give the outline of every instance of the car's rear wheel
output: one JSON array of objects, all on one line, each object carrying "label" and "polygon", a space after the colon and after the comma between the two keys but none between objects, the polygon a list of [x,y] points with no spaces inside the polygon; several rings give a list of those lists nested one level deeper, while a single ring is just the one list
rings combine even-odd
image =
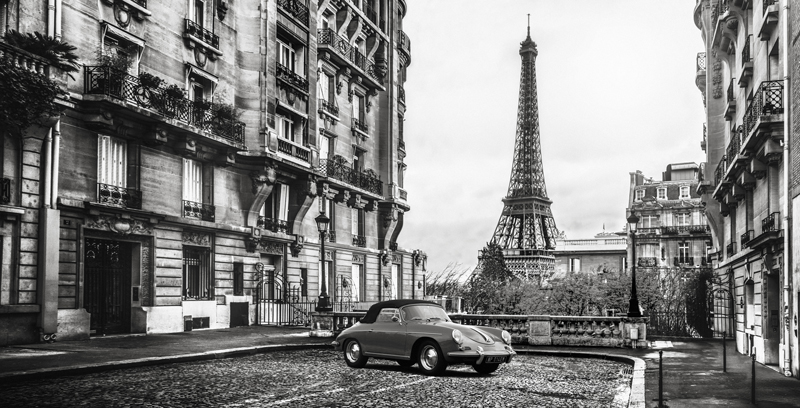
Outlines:
[{"label": "car's rear wheel", "polygon": [[419,367],[425,375],[439,375],[446,370],[447,365],[440,348],[437,343],[429,340],[427,340],[419,345],[417,356]]},{"label": "car's rear wheel", "polygon": [[478,374],[486,375],[490,374],[494,372],[499,368],[500,364],[489,364],[483,363],[485,364],[473,364],[473,367]]},{"label": "car's rear wheel", "polygon": [[397,360],[397,362],[401,367],[406,368],[413,366],[415,363],[415,361],[411,360]]},{"label": "car's rear wheel", "polygon": [[363,351],[358,340],[350,339],[345,343],[344,348],[344,358],[348,366],[356,368],[361,368],[365,366],[368,360],[367,356],[363,355]]}]

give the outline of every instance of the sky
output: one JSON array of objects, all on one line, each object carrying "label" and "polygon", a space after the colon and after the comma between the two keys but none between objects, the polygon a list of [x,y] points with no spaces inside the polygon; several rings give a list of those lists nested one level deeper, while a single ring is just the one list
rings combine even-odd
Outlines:
[{"label": "sky", "polygon": [[700,30],[693,23],[694,0],[663,1],[647,0],[407,0],[408,10],[402,27],[411,40],[411,62],[407,72],[404,138],[407,151],[405,185],[411,210],[404,215],[404,226],[398,241],[401,247],[422,250],[428,254],[427,270],[433,273],[450,266],[470,270],[476,265],[478,252],[490,241],[501,213],[508,188],[515,139],[521,63],[519,48],[527,33],[527,17],[530,13],[531,36],[539,50],[536,62],[540,133],[545,178],[555,224],[569,239],[590,238],[601,231],[620,232],[625,224],[630,172],[638,170],[659,181],[668,163],[704,161],[700,145],[703,133],[704,111],[701,94],[695,84],[696,53],[704,51]]}]

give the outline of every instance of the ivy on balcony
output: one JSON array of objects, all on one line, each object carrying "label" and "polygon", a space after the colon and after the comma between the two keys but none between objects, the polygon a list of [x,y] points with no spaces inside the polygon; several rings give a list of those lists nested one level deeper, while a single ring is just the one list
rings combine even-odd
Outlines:
[{"label": "ivy on balcony", "polygon": [[375,172],[371,170],[361,171],[352,168],[352,164],[343,157],[336,155],[333,159],[327,160],[320,160],[320,165],[318,170],[326,176],[377,195],[383,195],[383,184]]}]

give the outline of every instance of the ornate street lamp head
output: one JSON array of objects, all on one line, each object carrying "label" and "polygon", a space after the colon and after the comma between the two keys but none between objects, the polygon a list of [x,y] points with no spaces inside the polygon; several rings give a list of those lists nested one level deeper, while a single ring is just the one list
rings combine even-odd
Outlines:
[{"label": "ornate street lamp head", "polygon": [[626,219],[629,225],[629,229],[631,232],[635,232],[637,228],[638,222],[640,219],[636,214],[632,212],[630,216]]},{"label": "ornate street lamp head", "polygon": [[315,219],[318,229],[320,233],[324,233],[327,232],[329,226],[330,220],[331,219],[327,217],[324,212],[317,217]]}]

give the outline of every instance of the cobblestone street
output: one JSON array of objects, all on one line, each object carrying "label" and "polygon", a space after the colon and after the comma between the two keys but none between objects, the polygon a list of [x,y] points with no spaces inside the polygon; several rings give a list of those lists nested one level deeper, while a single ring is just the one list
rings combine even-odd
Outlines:
[{"label": "cobblestone street", "polygon": [[467,366],[452,366],[443,377],[423,377],[415,367],[404,369],[392,361],[373,360],[363,369],[351,369],[346,366],[340,354],[330,350],[308,350],[302,351],[269,353],[245,357],[112,371],[91,375],[67,377],[6,385],[0,391],[0,406],[8,407],[27,406],[223,406],[236,407],[349,406],[372,407],[407,406],[427,407],[444,406],[484,407],[506,406],[567,407],[603,407],[626,406],[631,376],[629,366],[621,363],[595,359],[560,358],[522,355],[491,376],[483,377]]}]

